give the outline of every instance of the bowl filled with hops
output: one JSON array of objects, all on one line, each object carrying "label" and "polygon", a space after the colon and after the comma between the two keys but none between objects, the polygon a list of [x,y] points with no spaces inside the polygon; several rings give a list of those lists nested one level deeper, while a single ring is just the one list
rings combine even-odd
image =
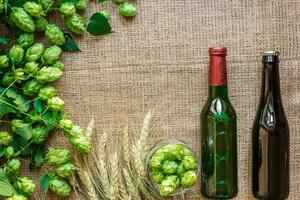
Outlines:
[{"label": "bowl filled with hops", "polygon": [[148,177],[156,193],[162,197],[168,197],[173,196],[184,193],[192,188],[196,184],[198,171],[198,166],[199,166],[195,152],[182,141],[175,139],[167,139],[169,140],[164,140],[156,144],[149,153],[147,160],[147,171]]}]

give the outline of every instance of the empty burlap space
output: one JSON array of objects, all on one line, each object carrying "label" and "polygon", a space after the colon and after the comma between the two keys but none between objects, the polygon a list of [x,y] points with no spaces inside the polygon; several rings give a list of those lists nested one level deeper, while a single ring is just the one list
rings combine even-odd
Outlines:
[{"label": "empty burlap space", "polygon": [[[238,118],[238,165],[239,193],[237,199],[253,199],[251,188],[251,128],[258,104],[261,82],[261,53],[266,50],[274,49],[280,51],[280,69],[282,96],[285,110],[289,122],[291,135],[290,146],[290,194],[289,199],[294,200],[300,199],[300,55],[300,1],[291,0],[137,0],[138,16],[131,20],[125,19],[119,15],[116,5],[110,3],[106,4],[91,3],[85,16],[88,17],[95,12],[106,8],[112,12],[111,21],[114,33],[109,35],[98,37],[87,35],[77,41],[82,51],[77,53],[64,53],[63,58],[65,65],[65,75],[57,84],[60,90],[59,95],[66,101],[66,109],[75,123],[86,126],[90,119],[94,118],[96,122],[96,134],[100,134],[105,131],[111,134],[111,143],[118,144],[121,140],[121,128],[128,124],[133,129],[139,128],[145,115],[149,110],[153,110],[154,116],[151,135],[151,145],[162,139],[177,138],[186,141],[200,156],[200,148],[199,117],[201,109],[207,98],[208,86],[207,82],[208,66],[208,47],[215,46],[228,46],[228,78],[230,98],[236,110]],[[63,146],[68,143],[62,141],[62,134],[56,133],[50,142],[52,146]],[[186,199],[200,199],[193,193],[200,192],[199,185],[193,192],[186,195]],[[74,195],[69,199],[87,199]],[[57,199],[52,195],[48,195],[46,199]],[[115,144],[115,148],[121,147]]]}]

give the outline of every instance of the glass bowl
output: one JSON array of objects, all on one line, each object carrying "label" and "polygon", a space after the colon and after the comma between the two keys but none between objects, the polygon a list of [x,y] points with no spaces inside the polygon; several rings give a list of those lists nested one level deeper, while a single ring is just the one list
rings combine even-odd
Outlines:
[{"label": "glass bowl", "polygon": [[[192,148],[190,147],[184,142],[180,140],[176,139],[165,139],[167,140],[163,140],[155,144],[155,145],[149,152],[147,156],[147,160],[146,161],[147,165],[146,167],[148,179],[150,180],[151,186],[153,189],[155,193],[163,198],[166,198],[176,196],[182,194],[191,190],[194,186],[193,186],[189,188],[176,188],[172,195],[166,197],[162,197],[160,194],[158,190],[159,185],[152,180],[151,175],[151,171],[149,163],[152,157],[157,150],[167,145],[172,144],[178,144],[183,146],[187,148],[192,154],[196,159],[197,164],[196,173],[197,178],[198,176],[199,170],[199,162],[197,158],[196,154]],[[197,179],[195,184],[195,186],[198,180],[198,177]]]}]

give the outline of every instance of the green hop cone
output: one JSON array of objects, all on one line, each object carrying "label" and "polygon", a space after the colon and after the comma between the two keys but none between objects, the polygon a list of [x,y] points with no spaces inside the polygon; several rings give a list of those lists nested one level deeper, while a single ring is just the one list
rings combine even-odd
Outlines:
[{"label": "green hop cone", "polygon": [[168,176],[163,180],[159,186],[159,191],[160,195],[166,197],[166,196],[170,196],[176,189],[177,185],[177,176],[171,175],[173,176]]},{"label": "green hop cone", "polygon": [[4,73],[4,74],[2,78],[2,83],[3,85],[8,87],[9,86],[14,83],[14,77],[12,72],[8,72]]},{"label": "green hop cone", "polygon": [[47,20],[43,17],[39,17],[35,19],[35,23],[36,31],[40,32],[44,32],[45,31],[48,24],[49,24]]},{"label": "green hop cone", "polygon": [[55,63],[50,66],[51,67],[57,68],[61,70],[65,69],[64,68],[64,64],[62,62],[58,61],[55,62]]},{"label": "green hop cone", "polygon": [[107,11],[100,11],[100,15],[101,14],[108,19],[110,18],[110,13]]},{"label": "green hop cone", "polygon": [[51,12],[53,7],[54,1],[55,0],[38,0],[38,2],[42,7],[45,13],[47,13]]},{"label": "green hop cone", "polygon": [[25,80],[25,75],[24,70],[23,68],[19,68],[17,69],[16,69],[13,71],[14,79],[17,83],[21,83],[21,81]]},{"label": "green hop cone", "polygon": [[64,197],[66,197],[70,195],[71,193],[71,187],[68,183],[68,182],[63,179],[59,178],[55,178],[51,180],[49,184],[50,190],[59,196]]},{"label": "green hop cone", "polygon": [[195,171],[189,171],[185,172],[181,178],[181,179],[180,183],[181,187],[188,188],[193,187],[191,186],[195,185],[197,177]]},{"label": "green hop cone", "polygon": [[16,195],[14,195],[11,197],[4,199],[7,200],[28,200],[27,197],[26,197],[22,195],[14,194]]},{"label": "green hop cone", "polygon": [[78,10],[86,10],[87,6],[87,0],[78,0],[76,4],[75,3],[75,8]]},{"label": "green hop cone", "polygon": [[27,62],[24,67],[24,72],[29,75],[36,75],[37,71],[38,73],[39,68],[39,64],[35,62]]},{"label": "green hop cone", "polygon": [[154,171],[152,172],[151,173],[151,178],[154,183],[160,184],[165,178],[164,172],[163,174],[161,171]]},{"label": "green hop cone", "polygon": [[88,136],[81,134],[83,135],[77,135],[73,137],[70,138],[70,142],[73,148],[83,154],[86,154],[90,152],[91,150],[91,140]]},{"label": "green hop cone", "polygon": [[182,162],[184,166],[185,169],[189,170],[193,170],[197,169],[197,161],[195,157],[193,156],[192,156],[188,155],[190,156],[185,156]]},{"label": "green hop cone", "polygon": [[2,146],[6,146],[10,144],[13,140],[12,134],[11,136],[7,131],[0,131],[0,147]]},{"label": "green hop cone", "polygon": [[43,9],[41,5],[36,3],[37,2],[29,1],[27,2],[23,5],[24,10],[31,16],[35,17],[39,17],[43,15],[44,15],[44,13]]},{"label": "green hop cone", "polygon": [[20,68],[18,68],[13,71],[9,72],[7,72],[3,75],[2,82],[3,85],[8,87],[9,86],[13,84],[14,82],[21,83],[25,78],[24,69]]},{"label": "green hop cone", "polygon": [[31,127],[32,126],[28,123],[26,123],[22,120],[18,119],[14,119],[11,121],[11,125],[10,123],[12,131],[15,133],[19,132],[19,130],[30,129]]},{"label": "green hop cone", "polygon": [[57,111],[61,111],[62,110],[64,106],[64,102],[61,98],[57,97],[53,97],[47,100],[47,104],[51,110]]},{"label": "green hop cone", "polygon": [[11,47],[8,54],[13,64],[18,64],[22,62],[23,60],[24,55],[24,51],[23,48],[18,45],[15,45]]},{"label": "green hop cone", "polygon": [[9,61],[9,57],[6,55],[1,55],[0,58],[0,70],[3,69],[5,69],[9,67],[10,65]]},{"label": "green hop cone", "polygon": [[124,4],[120,4],[119,7],[119,11],[123,16],[128,17],[132,17],[136,16],[137,12],[137,8],[132,4],[128,3],[122,3]]},{"label": "green hop cone", "polygon": [[41,125],[37,125],[34,129],[33,127],[32,134],[32,142],[38,144],[43,143],[46,138],[48,134],[48,131],[46,126]]},{"label": "green hop cone", "polygon": [[12,146],[8,146],[5,151],[5,155],[8,159],[9,158],[13,157],[15,152],[13,147]]},{"label": "green hop cone", "polygon": [[3,0],[0,0],[0,14],[4,12],[5,8],[5,6]]},{"label": "green hop cone", "polygon": [[76,14],[76,9],[74,5],[74,4],[67,2],[63,3],[60,7],[59,11],[62,15],[67,16],[71,16],[75,14]]},{"label": "green hop cone", "polygon": [[25,33],[24,33],[20,35],[17,40],[17,44],[22,48],[27,48],[31,46],[33,44],[34,38],[33,34]]},{"label": "green hop cone", "polygon": [[70,132],[73,127],[73,122],[71,120],[67,119],[61,119],[59,123],[59,128],[65,132]]},{"label": "green hop cone", "polygon": [[161,154],[155,153],[151,158],[149,163],[151,170],[153,170],[160,169],[164,160],[165,159],[163,154]]},{"label": "green hop cone", "polygon": [[33,181],[29,179],[26,177],[21,177],[17,178],[17,180],[15,184],[16,188],[29,195],[33,193],[35,190],[36,186]]},{"label": "green hop cone", "polygon": [[41,57],[44,52],[44,45],[41,43],[37,43],[28,48],[25,54],[25,60],[28,62],[37,62]]},{"label": "green hop cone", "polygon": [[48,152],[46,156],[47,161],[50,165],[59,166],[63,164],[68,163],[71,159],[71,154],[69,150],[61,148],[57,148],[59,149],[55,149]]},{"label": "green hop cone", "polygon": [[68,131],[63,132],[65,133],[65,137],[66,136],[69,138],[75,137],[80,135],[84,135],[84,133],[81,127],[76,125],[74,125],[71,130],[67,132]]},{"label": "green hop cone", "polygon": [[76,170],[76,167],[71,163],[67,163],[65,164],[64,164],[55,169],[56,174],[61,177],[63,178],[67,178],[73,175]]},{"label": "green hop cone", "polygon": [[170,161],[166,160],[163,164],[162,167],[162,171],[163,169],[164,173],[169,175],[174,174],[176,173],[178,165],[175,161]]},{"label": "green hop cone", "polygon": [[56,68],[48,67],[42,67],[38,72],[36,76],[36,79],[40,82],[42,83],[47,82],[53,82],[58,80],[63,74],[63,73],[60,69]]},{"label": "green hop cone", "polygon": [[21,169],[21,163],[19,159],[13,159],[11,160],[7,163],[7,164],[5,168],[5,172],[8,177],[15,177],[20,175]]},{"label": "green hop cone", "polygon": [[33,96],[33,95],[38,93],[42,86],[42,84],[35,79],[31,79],[31,80],[26,81],[23,87],[23,91],[25,95],[32,96]]},{"label": "green hop cone", "polygon": [[63,31],[56,25],[54,24],[48,24],[46,27],[45,33],[46,37],[50,40],[50,42],[56,45],[63,45],[65,43],[65,39]]},{"label": "green hop cone", "polygon": [[28,15],[26,11],[22,8],[18,7],[14,7],[11,9],[10,18],[15,25],[22,30],[26,32],[27,32],[31,33],[35,31],[35,25],[33,20],[30,15]]},{"label": "green hop cone", "polygon": [[42,100],[47,100],[57,95],[57,90],[55,89],[56,88],[50,85],[48,85],[43,87],[42,87],[39,92],[38,97],[39,98]]},{"label": "green hop cone", "polygon": [[84,20],[80,15],[76,14],[71,16],[66,19],[66,25],[69,29],[72,32],[79,35],[83,35],[85,31],[85,27]]},{"label": "green hop cone", "polygon": [[182,162],[178,165],[176,174],[180,177],[184,176],[182,175],[186,172],[186,168],[185,170],[184,166]]},{"label": "green hop cone", "polygon": [[60,57],[62,53],[62,49],[58,46],[55,45],[51,46],[47,48],[42,56],[42,58],[43,62],[49,65],[53,64],[58,60],[59,60]]}]

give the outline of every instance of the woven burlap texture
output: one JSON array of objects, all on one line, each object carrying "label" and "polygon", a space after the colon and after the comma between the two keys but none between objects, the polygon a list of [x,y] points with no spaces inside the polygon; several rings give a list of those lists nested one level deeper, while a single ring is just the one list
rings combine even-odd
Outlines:
[{"label": "woven burlap texture", "polygon": [[[153,110],[155,119],[153,123],[154,129],[151,140],[152,144],[162,139],[177,138],[186,141],[200,155],[200,148],[199,119],[200,111],[207,98],[208,47],[215,46],[228,46],[228,77],[230,98],[236,110],[238,118],[238,155],[239,193],[237,199],[253,199],[251,191],[251,128],[258,104],[261,80],[261,52],[272,49],[278,50],[281,54],[280,70],[282,95],[285,111],[289,121],[291,136],[291,149],[290,168],[291,184],[289,199],[294,200],[300,199],[300,65],[300,1],[292,0],[137,0],[138,16],[132,20],[126,20],[118,14],[117,6],[110,3],[106,4],[91,3],[86,17],[99,10],[106,9],[112,11],[111,22],[114,33],[106,36],[94,37],[87,35],[79,39],[78,44],[83,52],[75,53],[64,53],[63,58],[65,65],[65,75],[57,84],[60,90],[59,95],[66,101],[66,110],[70,112],[70,117],[78,124],[85,126],[92,116],[96,121],[97,135],[107,130],[111,135],[111,142],[115,143],[121,140],[121,134],[120,130],[126,123],[133,127],[139,127],[143,118],[149,110]],[[62,145],[61,135],[56,135],[50,143]],[[199,199],[193,195],[187,195],[187,199]],[[81,199],[74,195],[71,199]],[[51,196],[46,199],[55,199]]]}]

